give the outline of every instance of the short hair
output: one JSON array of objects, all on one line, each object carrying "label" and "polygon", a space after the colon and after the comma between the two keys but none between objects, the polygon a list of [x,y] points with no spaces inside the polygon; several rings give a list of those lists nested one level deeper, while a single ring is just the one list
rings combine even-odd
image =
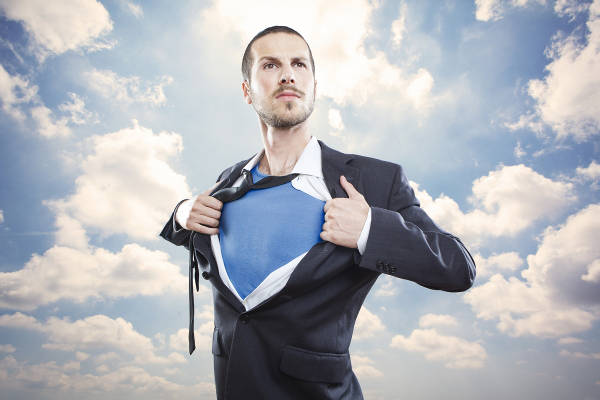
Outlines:
[{"label": "short hair", "polygon": [[285,26],[272,26],[263,30],[254,36],[247,46],[243,56],[241,69],[242,73],[243,79],[250,82],[250,72],[252,67],[253,61],[251,51],[252,46],[255,41],[262,37],[272,33],[286,33],[296,35],[300,37],[306,44],[308,48],[310,60],[312,71],[314,77],[315,71],[315,66],[313,57],[312,52],[308,43],[304,37],[299,33],[295,30],[289,27]]}]

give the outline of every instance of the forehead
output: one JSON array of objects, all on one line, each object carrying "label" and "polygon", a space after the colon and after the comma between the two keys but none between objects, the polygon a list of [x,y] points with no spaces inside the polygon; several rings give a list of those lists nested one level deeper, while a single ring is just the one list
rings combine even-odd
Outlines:
[{"label": "forehead", "polygon": [[258,39],[252,45],[252,57],[255,61],[259,60],[263,57],[286,58],[302,58],[309,59],[309,54],[308,47],[302,38],[296,35],[282,32],[268,34]]}]

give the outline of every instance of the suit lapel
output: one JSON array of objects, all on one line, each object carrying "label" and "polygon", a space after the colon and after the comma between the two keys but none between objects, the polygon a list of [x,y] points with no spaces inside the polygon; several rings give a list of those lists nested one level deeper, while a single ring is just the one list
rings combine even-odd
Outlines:
[{"label": "suit lapel", "polygon": [[[353,250],[339,246],[327,241],[321,241],[312,247],[295,268],[281,294],[294,295],[311,287],[311,282],[317,282],[334,272],[324,268],[323,263],[335,250],[348,252],[350,256]],[[332,198],[348,198],[347,194],[340,183],[340,176],[344,175],[347,179],[362,194],[362,187],[359,170],[349,164],[354,157],[349,154],[342,153],[330,148],[319,140],[318,142],[321,147],[322,170],[325,182]],[[237,298],[225,285],[221,279],[211,245],[209,235],[195,234],[193,241],[195,249],[209,261],[209,273],[214,277],[212,281],[216,289],[233,305],[243,311],[243,307]],[[212,191],[211,195],[222,188],[230,187],[240,175],[242,169],[252,157],[238,163],[225,172],[222,177],[222,182]],[[275,295],[255,307],[257,308],[279,296]]]},{"label": "suit lapel", "polygon": [[[324,262],[335,250],[347,252],[350,257],[354,250],[339,246],[327,241],[321,241],[312,247],[310,250],[298,264],[291,275],[285,287],[280,293],[286,296],[295,296],[308,289],[313,285],[326,278],[336,272],[327,270]],[[332,198],[348,198],[347,194],[340,183],[340,176],[344,175],[347,179],[358,191],[362,193],[362,185],[360,179],[360,170],[348,164],[354,158],[352,155],[343,153],[330,148],[319,140],[321,148],[322,171],[326,185],[330,193]]]},{"label": "suit lapel", "polygon": [[[205,259],[209,261],[208,265],[199,267],[208,270],[209,275],[213,277],[212,281],[215,287],[230,303],[241,311],[243,311],[244,307],[230,290],[226,286],[222,280],[219,272],[215,257],[212,250],[210,235],[193,232],[193,244],[196,251],[202,255]],[[231,187],[240,175],[244,166],[250,161],[252,157],[234,165],[234,166],[224,172],[221,178],[221,183],[211,191],[210,195],[223,188]]]}]

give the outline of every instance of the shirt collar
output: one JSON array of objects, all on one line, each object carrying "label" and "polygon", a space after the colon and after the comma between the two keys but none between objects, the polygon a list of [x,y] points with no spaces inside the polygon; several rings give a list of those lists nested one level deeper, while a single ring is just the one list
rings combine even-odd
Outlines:
[{"label": "shirt collar", "polygon": [[[316,177],[323,178],[321,160],[321,148],[315,136],[311,136],[311,138],[305,147],[301,155],[297,161],[291,173],[297,173],[305,175],[311,175]],[[246,164],[243,170],[250,171],[260,160],[264,152],[264,147]]]}]

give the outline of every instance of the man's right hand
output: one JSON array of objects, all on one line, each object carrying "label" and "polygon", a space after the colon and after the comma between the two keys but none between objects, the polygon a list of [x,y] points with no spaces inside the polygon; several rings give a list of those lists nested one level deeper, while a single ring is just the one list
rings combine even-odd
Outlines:
[{"label": "man's right hand", "polygon": [[177,222],[186,229],[195,231],[204,234],[217,234],[220,216],[223,203],[219,200],[209,195],[212,191],[220,182],[219,181],[209,189],[192,199],[184,202],[180,205],[176,215]]}]

